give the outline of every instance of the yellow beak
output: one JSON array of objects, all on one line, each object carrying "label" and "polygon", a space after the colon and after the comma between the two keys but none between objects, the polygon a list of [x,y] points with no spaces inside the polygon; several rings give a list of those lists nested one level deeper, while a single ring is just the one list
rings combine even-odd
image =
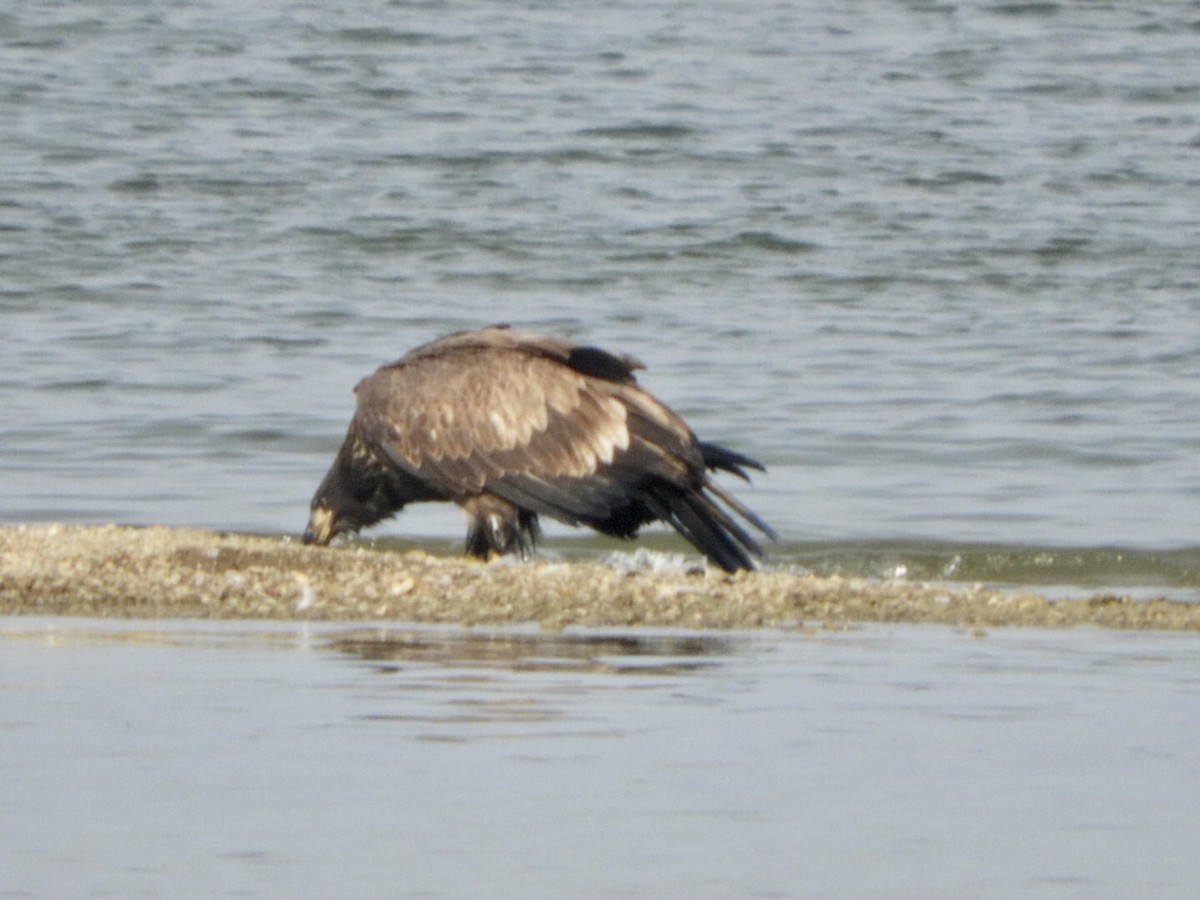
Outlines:
[{"label": "yellow beak", "polygon": [[303,543],[310,544],[327,545],[335,535],[335,516],[332,510],[324,507],[315,507],[311,512],[308,525],[303,535]]}]

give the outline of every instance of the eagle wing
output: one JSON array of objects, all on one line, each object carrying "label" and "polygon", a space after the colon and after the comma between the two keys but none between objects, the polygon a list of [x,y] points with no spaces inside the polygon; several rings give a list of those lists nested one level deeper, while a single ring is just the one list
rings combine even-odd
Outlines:
[{"label": "eagle wing", "polygon": [[701,479],[705,461],[687,424],[638,386],[630,373],[637,361],[557,341],[522,344],[522,333],[496,329],[504,339],[499,343],[478,339],[492,329],[465,340],[452,338],[427,346],[365,379],[357,389],[359,418],[367,436],[394,465],[456,499],[489,492],[521,506],[573,523],[603,521],[638,499],[638,487],[654,477],[683,486]]}]

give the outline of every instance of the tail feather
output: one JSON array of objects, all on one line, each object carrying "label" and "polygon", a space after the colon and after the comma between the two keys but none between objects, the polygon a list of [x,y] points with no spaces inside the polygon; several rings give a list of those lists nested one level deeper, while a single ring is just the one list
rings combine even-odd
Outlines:
[{"label": "tail feather", "polygon": [[751,480],[744,469],[749,468],[765,472],[765,466],[753,459],[731,450],[709,442],[698,441],[697,445],[706,468],[714,470],[723,470],[731,473],[747,481]]},{"label": "tail feather", "polygon": [[702,490],[689,490],[665,483],[657,486],[647,494],[647,504],[656,516],[668,523],[716,565],[727,571],[756,568],[756,560],[764,556],[760,546],[733,518]]},{"label": "tail feather", "polygon": [[713,481],[707,481],[706,490],[710,492],[726,505],[761,532],[772,540],[779,540],[778,535],[773,528],[735,497]]}]

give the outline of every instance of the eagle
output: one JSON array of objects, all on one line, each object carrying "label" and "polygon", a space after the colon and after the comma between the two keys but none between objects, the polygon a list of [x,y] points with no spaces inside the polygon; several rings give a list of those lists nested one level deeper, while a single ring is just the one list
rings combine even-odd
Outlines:
[{"label": "eagle", "polygon": [[658,520],[668,523],[714,564],[727,571],[755,568],[764,553],[746,525],[774,539],[773,529],[710,478],[709,471],[723,470],[748,481],[747,469],[765,471],[760,463],[724,447],[698,440],[683,419],[639,385],[633,371],[645,367],[633,357],[499,324],[478,330],[458,332],[428,343],[361,380],[355,389],[356,408],[345,439],[312,500],[303,542],[324,545],[341,533],[354,532],[394,515],[411,502],[452,501],[469,517],[466,554],[484,559],[516,552],[527,557],[539,535],[539,515],[606,534],[631,539],[643,525]]}]

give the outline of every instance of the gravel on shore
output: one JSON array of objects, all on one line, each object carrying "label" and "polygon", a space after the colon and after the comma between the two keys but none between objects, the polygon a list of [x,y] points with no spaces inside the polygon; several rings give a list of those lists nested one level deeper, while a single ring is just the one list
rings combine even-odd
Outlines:
[{"label": "gravel on shore", "polygon": [[817,576],[770,570],[732,575],[710,569],[659,571],[594,562],[479,562],[418,552],[382,552],[363,545],[311,547],[292,539],[159,527],[44,525],[0,526],[0,614],[144,618],[370,620],[479,625],[538,623],[547,628],[649,626],[694,629],[836,627],[863,622],[939,623],[973,628],[1095,626],[1131,629],[1200,630],[1200,605],[1168,600],[1135,600],[1113,595],[1051,600],[1037,594],[982,587]]}]

